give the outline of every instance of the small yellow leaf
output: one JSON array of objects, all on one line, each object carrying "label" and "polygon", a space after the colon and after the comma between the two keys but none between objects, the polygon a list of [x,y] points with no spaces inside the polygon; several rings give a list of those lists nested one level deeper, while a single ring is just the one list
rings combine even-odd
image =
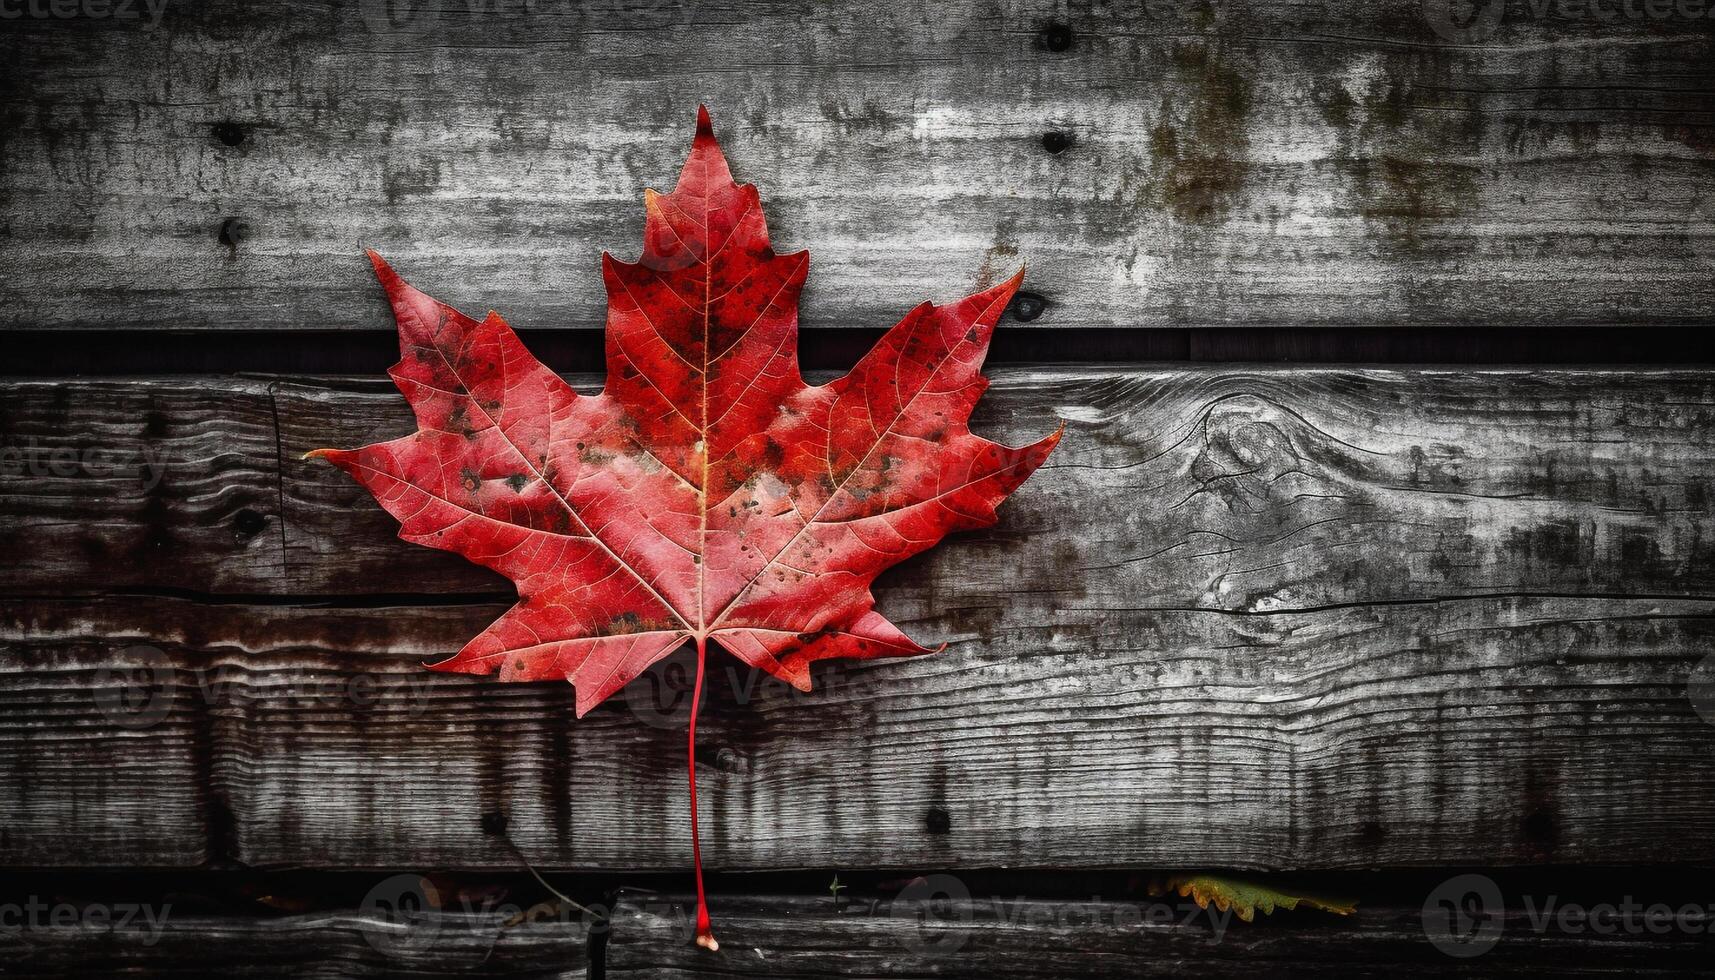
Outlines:
[{"label": "small yellow leaf", "polygon": [[1157,879],[1151,883],[1149,894],[1158,896],[1174,892],[1183,897],[1190,897],[1200,908],[1207,909],[1211,903],[1221,912],[1234,911],[1242,921],[1252,922],[1258,909],[1265,914],[1272,914],[1276,908],[1296,909],[1300,904],[1340,915],[1350,915],[1355,911],[1356,901],[1291,894],[1251,882],[1204,874],[1200,875],[1175,875]]}]

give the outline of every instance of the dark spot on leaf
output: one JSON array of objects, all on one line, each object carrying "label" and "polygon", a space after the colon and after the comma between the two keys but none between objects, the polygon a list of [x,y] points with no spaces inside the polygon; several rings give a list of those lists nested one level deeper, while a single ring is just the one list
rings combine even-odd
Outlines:
[{"label": "dark spot on leaf", "polygon": [[522,474],[514,474],[506,478],[506,483],[515,493],[521,492],[526,484],[526,477]]}]

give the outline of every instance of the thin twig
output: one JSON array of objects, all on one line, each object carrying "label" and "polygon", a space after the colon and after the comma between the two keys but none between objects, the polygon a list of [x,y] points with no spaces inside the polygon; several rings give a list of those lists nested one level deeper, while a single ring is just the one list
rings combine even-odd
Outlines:
[{"label": "thin twig", "polygon": [[502,833],[503,838],[526,869],[539,884],[563,903],[593,918],[601,918],[598,914],[556,889],[542,877],[530,863],[514,840],[508,834]]}]

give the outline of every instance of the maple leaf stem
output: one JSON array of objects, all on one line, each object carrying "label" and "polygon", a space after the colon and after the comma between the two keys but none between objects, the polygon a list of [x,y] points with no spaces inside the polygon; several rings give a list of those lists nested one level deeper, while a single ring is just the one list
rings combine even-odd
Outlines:
[{"label": "maple leaf stem", "polygon": [[690,818],[697,903],[696,944],[712,951],[718,950],[719,946],[713,935],[706,903],[702,871],[697,803],[696,766],[696,727],[704,678],[707,640],[705,636],[697,636],[696,674],[692,695],[688,729],[688,768],[690,799]]}]

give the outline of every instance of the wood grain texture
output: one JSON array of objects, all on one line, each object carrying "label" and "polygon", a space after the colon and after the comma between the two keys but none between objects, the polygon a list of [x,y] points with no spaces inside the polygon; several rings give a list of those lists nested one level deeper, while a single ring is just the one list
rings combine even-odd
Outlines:
[{"label": "wood grain texture", "polygon": [[1500,942],[1477,959],[1446,957],[1427,941],[1420,908],[1362,907],[1349,919],[1290,911],[1250,924],[1233,921],[1222,931],[1211,924],[1210,913],[1165,902],[1071,902],[980,895],[969,901],[939,903],[854,899],[836,911],[829,899],[797,896],[732,896],[714,903],[721,953],[711,957],[687,941],[682,896],[630,895],[618,906],[606,952],[606,977],[678,980],[706,977],[883,978],[974,978],[978,980],[1071,980],[1124,977],[1340,975],[1366,977],[1473,975],[1488,976],[1679,976],[1707,968],[1707,939],[1701,935],[1613,935],[1536,933],[1526,912],[1515,907],[1495,916],[1503,930]]},{"label": "wood grain texture", "polygon": [[159,24],[26,17],[9,21],[0,49],[9,66],[0,107],[1,322],[18,327],[389,328],[360,247],[378,247],[420,286],[473,313],[496,306],[520,327],[598,327],[603,320],[597,253],[638,251],[643,187],[669,185],[686,151],[695,104],[709,102],[738,175],[761,186],[778,242],[817,256],[804,301],[806,326],[886,326],[922,298],[948,299],[1029,263],[1027,287],[1047,301],[1036,326],[1710,322],[1715,111],[1710,20],[1514,16],[1478,43],[1448,44],[1430,28],[1420,0],[1353,5],[918,0],[888,5],[753,3],[374,0],[229,4],[173,0]]},{"label": "wood grain texture", "polygon": [[[1044,369],[999,369],[974,422],[975,431],[1018,445],[1067,421],[1067,440],[1025,493],[1008,502],[1001,524],[917,559],[886,583],[894,604],[954,595],[1052,606],[1059,622],[1100,622],[1120,608],[1208,610],[1250,614],[1337,605],[1511,595],[1715,597],[1715,535],[1710,528],[1707,434],[1715,414],[1715,376],[1699,370]],[[336,469],[300,457],[310,449],[392,439],[414,428],[405,402],[387,381],[179,378],[15,382],[0,384],[0,491],[6,502],[0,549],[35,558],[0,567],[4,593],[53,595],[172,590],[201,594],[348,597],[404,593],[510,595],[507,582],[453,555],[396,541],[396,524]],[[586,391],[597,379],[572,378]]]},{"label": "wood grain texture", "polygon": [[[713,868],[1229,866],[1279,868],[1712,860],[1715,730],[1694,713],[1685,686],[1715,632],[1707,462],[1715,378],[1693,371],[1069,370],[1000,372],[976,430],[1017,442],[1067,418],[1063,448],[1003,509],[998,527],[958,537],[882,579],[878,605],[915,637],[952,646],[925,660],[825,667],[806,697],[716,661],[701,735],[706,859]],[[481,825],[497,812],[538,866],[596,869],[682,868],[687,857],[683,771],[684,660],[670,661],[576,724],[565,684],[504,685],[417,668],[454,650],[508,604],[504,586],[447,555],[397,542],[391,522],[336,472],[297,460],[304,449],[408,432],[403,403],[378,386],[340,381],[136,379],[0,387],[0,444],[28,449],[1,479],[4,551],[33,558],[3,568],[0,797],[17,802],[0,834],[0,866],[231,865],[516,867],[516,856]],[[96,446],[114,457],[159,461],[159,481],[142,471],[32,475],[30,459],[85,461]]]},{"label": "wood grain texture", "polygon": [[[1709,861],[1712,849],[1698,832],[1715,808],[1707,760],[1715,735],[1686,702],[1686,678],[1712,641],[1709,602],[1510,600],[1254,617],[1176,613],[1118,622],[1100,645],[1050,623],[1009,629],[987,642],[961,638],[939,659],[821,670],[816,693],[802,696],[720,661],[700,729],[706,860],[714,868],[1224,865],[1276,868],[1414,866],[1456,863]],[[516,855],[482,827],[485,816],[504,813],[523,852],[540,866],[588,869],[677,869],[687,853],[683,771],[686,659],[672,659],[578,722],[565,684],[508,685],[420,671],[418,662],[456,645],[500,607],[334,610],[106,600],[27,609],[7,626],[3,790],[13,804],[0,863],[9,866],[105,866],[516,867]],[[161,712],[158,722],[127,729],[101,703],[125,683],[102,669],[147,664],[156,671],[122,689]],[[961,611],[909,622],[907,627],[951,630]],[[135,649],[141,644],[163,651],[151,665]]]},{"label": "wood grain texture", "polygon": [[141,925],[110,929],[99,925],[45,925],[14,930],[4,939],[5,976],[22,978],[139,976],[152,977],[268,977],[339,978],[379,976],[466,976],[581,980],[588,975],[588,928],[577,922],[534,922],[506,925],[507,916],[477,913],[430,913],[408,924],[356,910],[259,917],[208,914],[174,915],[170,903],[160,914],[160,931]]}]

